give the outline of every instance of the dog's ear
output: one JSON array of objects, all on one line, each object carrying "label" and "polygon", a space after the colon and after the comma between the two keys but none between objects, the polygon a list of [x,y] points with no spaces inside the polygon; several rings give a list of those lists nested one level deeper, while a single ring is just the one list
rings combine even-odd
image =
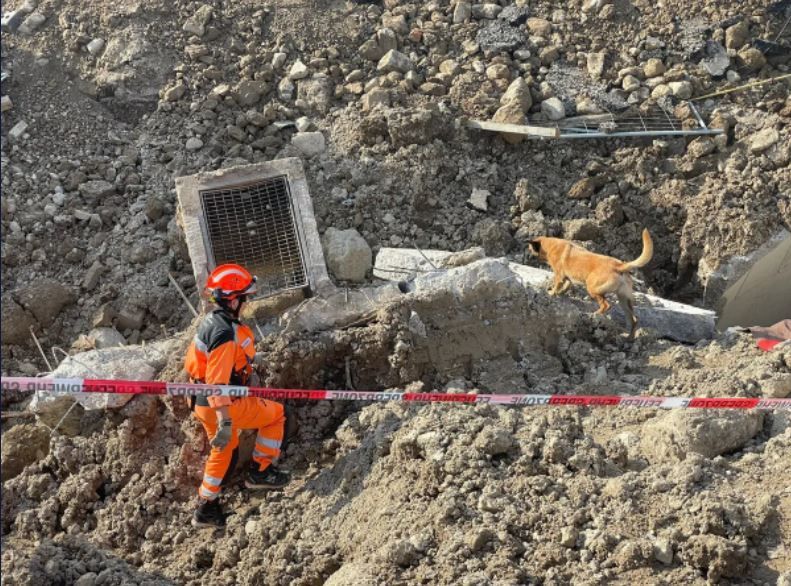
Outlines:
[{"label": "dog's ear", "polygon": [[535,254],[539,254],[541,249],[541,242],[538,240],[530,240],[528,243],[531,249]]}]

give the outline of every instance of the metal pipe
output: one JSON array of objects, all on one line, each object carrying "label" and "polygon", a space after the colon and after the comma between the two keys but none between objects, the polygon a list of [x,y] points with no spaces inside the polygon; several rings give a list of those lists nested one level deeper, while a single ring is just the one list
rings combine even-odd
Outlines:
[{"label": "metal pipe", "polygon": [[[596,132],[577,134],[561,135],[555,140],[562,139],[606,138],[629,137],[655,137],[678,136],[702,136],[722,134],[722,129],[709,129],[705,131],[701,130],[675,131],[637,131],[615,132],[605,133],[607,132]],[[529,137],[533,139],[539,137]]]},{"label": "metal pipe", "polygon": [[708,129],[697,109],[692,102],[689,102],[690,109],[697,120],[700,127],[700,128],[709,130]]}]

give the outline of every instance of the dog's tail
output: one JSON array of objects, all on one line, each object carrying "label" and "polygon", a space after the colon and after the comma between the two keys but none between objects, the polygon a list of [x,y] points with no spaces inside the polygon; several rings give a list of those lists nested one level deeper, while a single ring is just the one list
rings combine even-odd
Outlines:
[{"label": "dog's tail", "polygon": [[620,267],[616,270],[620,272],[628,272],[634,269],[642,267],[649,263],[653,256],[653,243],[647,228],[642,231],[643,248],[639,257],[632,261],[622,263]]}]

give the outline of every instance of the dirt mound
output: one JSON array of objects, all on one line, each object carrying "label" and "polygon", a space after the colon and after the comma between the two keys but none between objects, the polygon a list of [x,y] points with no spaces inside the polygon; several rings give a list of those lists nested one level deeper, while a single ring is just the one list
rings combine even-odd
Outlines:
[{"label": "dirt mound", "polygon": [[[760,50],[762,40],[791,43],[778,3],[575,0],[568,2],[272,2],[23,2],[18,0],[3,5],[2,90],[14,106],[1,115],[3,374],[35,374],[48,368],[30,343],[31,326],[47,351],[54,345],[81,351],[108,339],[134,344],[190,334],[191,316],[167,278],[169,271],[195,302],[198,294],[176,216],[175,176],[295,155],[303,159],[320,230],[356,228],[372,248],[415,246],[456,252],[478,244],[490,255],[522,261],[527,240],[542,233],[572,238],[598,252],[633,259],[644,226],[654,235],[655,259],[641,274],[649,291],[702,305],[708,277],[733,255],[746,254],[791,222],[788,79],[695,102],[708,126],[725,130],[719,137],[505,143],[500,137],[462,128],[459,117],[488,119],[512,96],[528,121],[662,103],[674,121],[688,129],[699,123],[684,100],[788,73],[788,54]],[[791,433],[781,412],[759,418],[722,417],[709,426],[692,417],[641,412],[327,403],[295,404],[301,427],[285,458],[297,480],[284,494],[248,494],[233,486],[227,501],[236,511],[226,531],[210,538],[187,527],[207,442],[181,401],[138,396],[120,409],[97,412],[76,408],[56,435],[29,418],[3,428],[3,569],[8,582],[23,584],[185,583],[246,584],[742,583],[788,583]],[[288,329],[263,340],[257,365],[268,385],[309,388],[405,388],[454,392],[497,391],[760,396],[788,388],[789,352],[760,353],[749,338],[728,336],[690,348],[659,339],[648,329],[628,344],[618,325],[507,284],[473,279],[448,285],[443,295],[413,295],[378,305],[361,321],[315,330]],[[176,351],[160,378],[184,377]],[[24,397],[3,395],[3,407],[17,408]],[[323,142],[300,138],[306,132],[321,132]],[[79,337],[97,327],[107,335]],[[740,428],[723,443],[715,436]]]}]

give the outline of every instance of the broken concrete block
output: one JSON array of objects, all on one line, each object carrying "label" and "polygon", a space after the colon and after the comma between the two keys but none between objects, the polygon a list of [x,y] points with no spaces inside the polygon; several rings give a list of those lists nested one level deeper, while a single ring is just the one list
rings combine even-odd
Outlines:
[{"label": "broken concrete block", "polygon": [[443,261],[452,255],[449,251],[425,250],[390,248],[381,248],[377,253],[373,276],[377,278],[392,281],[406,280],[420,273],[434,270],[434,267],[440,267]]},{"label": "broken concrete block", "polygon": [[[716,316],[715,312],[636,292],[635,312],[638,319],[638,326],[654,329],[659,336],[684,343],[695,343],[701,340],[713,338],[716,332],[715,325]],[[511,263],[512,269],[518,274],[525,286],[544,290],[552,277],[551,271],[530,267],[516,263]],[[617,303],[613,303],[609,315],[625,324],[625,317]],[[576,304],[576,301],[566,297],[557,297],[555,302]],[[593,306],[592,299],[589,306]]]},{"label": "broken concrete block", "polygon": [[25,121],[20,121],[12,127],[8,132],[9,139],[15,140],[19,140],[24,134],[27,131],[28,125]]},{"label": "broken concrete block", "polygon": [[709,38],[706,42],[701,52],[703,56],[699,64],[713,77],[723,76],[730,64],[730,58],[725,48],[719,43]]},{"label": "broken concrete block", "polygon": [[[532,96],[527,82],[521,77],[517,77],[509,86],[503,95],[500,100],[501,105],[505,105],[510,103],[514,103],[518,104],[522,112],[526,114],[532,106]],[[523,122],[516,122],[520,124]]]},{"label": "broken concrete block", "polygon": [[[57,378],[90,378],[128,380],[152,380],[155,374],[163,368],[168,358],[172,353],[184,350],[182,342],[176,340],[168,340],[141,346],[128,346],[93,350],[65,358],[51,375]],[[29,408],[51,426],[55,424],[75,400],[85,409],[119,408],[129,402],[135,395],[130,394],[78,393],[65,396],[47,392],[36,392]]]},{"label": "broken concrete block", "polygon": [[211,6],[204,4],[199,7],[195,12],[192,17],[185,22],[182,28],[185,32],[201,37],[205,34],[205,30],[212,17],[213,10]]},{"label": "broken concrete block", "polygon": [[[685,343],[695,343],[701,340],[713,338],[716,332],[715,327],[716,314],[714,312],[635,292],[636,314],[639,321],[639,326],[653,329],[661,337]],[[392,281],[406,281],[414,276],[441,270],[453,256],[467,253],[468,251],[453,254],[448,251],[382,248],[377,255],[373,273],[374,277]],[[509,267],[523,287],[527,287],[540,291],[545,291],[552,277],[552,271],[526,266],[518,263],[510,263]],[[594,301],[583,302],[567,297],[555,297],[554,302],[579,311],[593,311]],[[613,319],[625,324],[625,317],[616,302],[609,312]],[[436,270],[423,256],[430,258]]]},{"label": "broken concrete block", "polygon": [[[638,321],[638,326],[654,329],[661,337],[684,343],[695,343],[701,340],[712,339],[716,333],[715,323],[716,319],[715,312],[657,297],[635,293],[635,311]],[[625,323],[625,315],[616,303],[610,311],[613,318]]]},{"label": "broken concrete block", "polygon": [[785,398],[791,396],[791,374],[785,373],[776,373],[771,378],[760,381],[761,390],[764,396],[772,398]]},{"label": "broken concrete block", "polygon": [[383,286],[344,291],[342,290],[309,299],[304,303],[285,312],[281,318],[285,332],[300,332],[304,331],[313,332],[341,328],[365,319],[370,315],[375,315],[381,305],[400,299],[404,295],[394,283],[389,283]]},{"label": "broken concrete block", "polygon": [[[525,125],[525,116],[519,101],[513,100],[501,106],[495,113],[492,119],[493,122],[510,124]],[[508,144],[518,144],[525,140],[525,136],[520,134],[501,132],[500,135]]]},{"label": "broken concrete block", "polygon": [[691,453],[696,453],[708,458],[712,458],[741,448],[763,428],[763,414],[759,412],[719,411],[696,412],[679,410],[657,417],[643,425],[641,437],[641,451],[651,463],[682,461]]},{"label": "broken concrete block", "polygon": [[587,70],[589,75],[594,79],[598,79],[602,76],[604,69],[606,57],[606,52],[596,52],[587,54]]},{"label": "broken concrete block", "polygon": [[101,52],[105,45],[104,39],[98,38],[93,38],[86,46],[87,51],[92,55],[96,56]]},{"label": "broken concrete block", "polygon": [[102,180],[92,180],[80,184],[78,187],[81,195],[90,203],[99,203],[102,198],[115,194],[115,187],[112,183]]},{"label": "broken concrete block", "polygon": [[288,78],[289,80],[294,81],[302,79],[308,76],[309,72],[308,68],[301,60],[297,60],[292,66],[289,71]]},{"label": "broken concrete block", "polygon": [[126,346],[126,340],[114,327],[97,327],[89,332],[88,337],[91,341],[96,349],[102,349],[122,346]]},{"label": "broken concrete block", "polygon": [[467,202],[473,209],[484,212],[488,210],[488,199],[491,194],[488,190],[474,188],[470,197]]},{"label": "broken concrete block", "polygon": [[105,303],[97,310],[92,319],[92,326],[95,328],[112,326],[113,319],[117,316],[115,309],[109,303]]},{"label": "broken concrete block", "polygon": [[378,106],[382,106],[386,107],[390,105],[390,95],[388,90],[380,88],[374,88],[362,97],[362,107],[363,111],[368,111],[373,109]]},{"label": "broken concrete block", "polygon": [[10,110],[13,108],[13,104],[9,96],[3,96],[0,99],[0,111],[5,112]]},{"label": "broken concrete block", "polygon": [[413,291],[419,295],[430,295],[439,292],[450,294],[463,304],[485,299],[498,299],[511,294],[524,294],[524,290],[518,277],[509,267],[507,262],[497,259],[491,259],[487,258],[462,267],[422,274],[415,278]]}]

